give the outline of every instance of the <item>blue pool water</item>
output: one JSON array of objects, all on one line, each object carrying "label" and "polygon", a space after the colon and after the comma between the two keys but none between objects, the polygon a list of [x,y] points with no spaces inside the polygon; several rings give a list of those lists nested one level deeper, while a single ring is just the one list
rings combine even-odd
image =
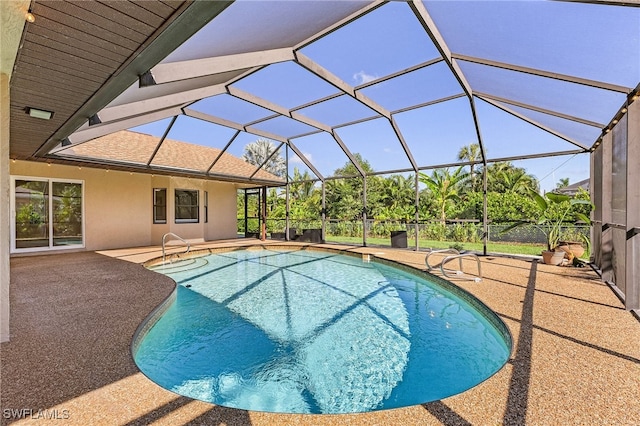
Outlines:
[{"label": "blue pool water", "polygon": [[160,385],[179,394],[224,406],[259,411],[294,413],[352,413],[409,406],[440,399],[469,389],[497,372],[507,362],[511,348],[511,339],[503,324],[495,315],[471,296],[452,286],[435,284],[420,276],[377,262],[365,262],[360,258],[318,251],[241,250],[185,260],[155,269],[172,277],[178,284],[177,299],[141,339],[134,349],[135,361],[143,373]]}]

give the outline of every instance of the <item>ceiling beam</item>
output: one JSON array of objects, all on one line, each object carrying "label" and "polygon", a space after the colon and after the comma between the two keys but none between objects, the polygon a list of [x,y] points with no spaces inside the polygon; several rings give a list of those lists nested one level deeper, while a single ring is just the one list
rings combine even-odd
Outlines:
[{"label": "ceiling beam", "polygon": [[443,61],[443,58],[436,58],[429,61],[424,62],[394,73],[381,77],[375,79],[359,85],[355,87],[356,92],[357,91],[370,86],[375,85],[394,78],[399,77],[404,75],[421,69],[435,64]]},{"label": "ceiling beam", "polygon": [[577,117],[550,110],[505,98],[495,96],[480,92],[475,92],[476,96],[484,100],[489,99],[499,102],[504,103],[523,108],[572,121],[601,129],[605,127],[605,124],[594,122]]},{"label": "ceiling beam", "polygon": [[292,141],[288,141],[288,145],[300,159],[316,176],[318,178],[322,181],[324,181],[324,177],[315,167],[312,162],[307,159],[307,158],[298,148]]},{"label": "ceiling beam", "polygon": [[580,3],[591,4],[608,5],[613,6],[636,7],[640,7],[640,0],[552,0],[554,1],[567,2]]},{"label": "ceiling beam", "polygon": [[443,98],[438,99],[407,107],[392,111],[391,112],[392,115],[398,114],[425,107],[433,105],[463,97],[466,97],[466,94],[462,93],[450,96]]},{"label": "ceiling beam", "polygon": [[537,69],[510,64],[486,59],[457,54],[452,54],[452,58],[459,60],[502,69],[519,72],[542,77],[593,87],[606,90],[628,94],[634,89],[622,86],[594,80],[587,79],[569,75],[545,71]]},{"label": "ceiling beam", "polygon": [[147,166],[150,166],[163,143],[176,121],[178,116],[174,116],[157,144],[154,150],[149,158],[147,162]]},{"label": "ceiling beam", "polygon": [[376,0],[367,4],[362,8],[339,21],[302,41],[294,46],[294,51],[301,49],[310,44],[345,26],[366,14],[389,2],[387,0]]},{"label": "ceiling beam", "polygon": [[181,107],[171,107],[171,108],[155,111],[151,113],[138,116],[129,117],[124,119],[92,126],[89,128],[74,133],[68,137],[71,144],[63,147],[59,146],[48,151],[54,153],[66,149],[102,136],[141,125],[182,114]]},{"label": "ceiling beam", "polygon": [[237,130],[224,147],[212,162],[208,168],[207,167],[206,173],[208,174],[215,165],[227,150],[241,132],[240,130]]},{"label": "ceiling beam", "polygon": [[156,84],[160,85],[166,83],[189,79],[215,74],[244,70],[255,67],[293,60],[294,56],[291,48],[282,48],[270,50],[244,53],[232,55],[214,57],[167,63],[161,63],[152,68],[150,71]]},{"label": "ceiling beam", "polygon": [[551,157],[572,155],[581,154],[588,152],[583,150],[570,150],[566,151],[562,151],[534,154],[527,155],[506,157],[489,159],[486,161],[489,163],[506,162],[526,160],[534,159]]},{"label": "ceiling beam", "polygon": [[332,131],[331,134],[342,150],[355,167],[362,177],[366,177],[366,174],[362,168],[362,167],[355,157],[347,147],[339,136],[335,131]]},{"label": "ceiling beam", "polygon": [[286,138],[275,134],[258,129],[242,125],[238,123],[188,108],[183,108],[184,114],[190,117],[202,120],[216,124],[233,129],[247,132],[258,136],[277,141],[286,143]]},{"label": "ceiling beam", "polygon": [[505,106],[490,99],[486,99],[480,98],[481,99],[497,108],[498,108],[528,123],[542,130],[568,142],[587,151],[587,147],[571,138],[544,125],[521,114]]},{"label": "ceiling beam", "polygon": [[472,114],[478,142],[480,148],[482,163],[486,165],[486,152],[481,133],[473,98],[473,92],[471,87],[459,65],[453,57],[451,51],[427,10],[421,0],[413,0],[408,3],[416,17],[423,27],[460,85],[468,98]]},{"label": "ceiling beam", "polygon": [[390,117],[389,121],[393,130],[403,149],[414,171],[417,172],[418,168],[417,164],[413,156],[411,151],[406,142],[402,133],[393,117]]},{"label": "ceiling beam", "polygon": [[281,142],[279,146],[267,156],[267,157],[256,169],[250,176],[250,178],[253,178],[271,159],[282,147],[282,146],[286,146],[284,142]]},{"label": "ceiling beam", "polygon": [[217,85],[199,88],[183,92],[177,92],[161,96],[149,98],[125,104],[105,108],[98,113],[103,122],[115,121],[124,118],[128,116],[145,114],[151,111],[167,108],[175,106],[189,104],[202,98],[226,93],[225,85],[219,84]]},{"label": "ceiling beam", "polygon": [[232,86],[228,86],[229,94],[233,96],[261,107],[275,112],[283,116],[291,118],[302,123],[323,131],[331,133],[331,128],[323,123],[317,121],[296,112],[293,112],[270,101],[258,97],[250,93],[241,90]]},{"label": "ceiling beam", "polygon": [[389,118],[391,116],[390,112],[383,107],[360,92],[356,92],[355,88],[344,81],[330,71],[326,69],[302,53],[298,51],[295,54],[297,63],[309,71],[353,98],[359,101],[374,111],[383,116]]}]

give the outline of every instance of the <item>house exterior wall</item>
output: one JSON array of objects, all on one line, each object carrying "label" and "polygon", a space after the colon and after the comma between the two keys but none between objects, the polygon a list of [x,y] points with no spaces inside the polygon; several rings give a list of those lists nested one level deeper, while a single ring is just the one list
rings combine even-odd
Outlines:
[{"label": "house exterior wall", "polygon": [[10,314],[10,292],[9,288],[10,278],[10,226],[9,199],[9,140],[10,122],[9,118],[10,114],[9,89],[9,76],[3,72],[0,75],[0,342],[4,342],[9,340],[10,333],[9,326]]},{"label": "house exterior wall", "polygon": [[[85,250],[97,250],[154,245],[161,245],[164,233],[172,232],[187,240],[201,241],[236,237],[236,186],[231,183],[215,182],[189,178],[179,178],[90,168],[22,161],[11,161],[11,175],[16,176],[80,180],[84,181],[84,222]],[[200,215],[198,223],[175,223],[174,189],[198,190]],[[167,224],[153,224],[153,188],[167,188]],[[204,205],[204,190],[209,193],[209,220],[205,224]]]}]

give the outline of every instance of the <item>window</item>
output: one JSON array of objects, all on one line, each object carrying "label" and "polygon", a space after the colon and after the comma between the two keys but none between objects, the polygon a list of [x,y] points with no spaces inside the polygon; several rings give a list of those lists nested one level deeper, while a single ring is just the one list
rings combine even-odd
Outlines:
[{"label": "window", "polygon": [[64,181],[39,178],[32,178],[12,177],[12,184],[11,209],[13,213],[11,247],[13,251],[34,251],[55,248],[76,248],[84,245],[83,198],[83,183],[78,181]]},{"label": "window", "polygon": [[208,223],[208,191],[204,191],[204,222],[207,223]]},{"label": "window", "polygon": [[153,224],[165,224],[167,221],[167,192],[166,188],[153,188]]},{"label": "window", "polygon": [[175,189],[175,223],[199,223],[199,215],[198,192],[197,190],[193,190]]}]

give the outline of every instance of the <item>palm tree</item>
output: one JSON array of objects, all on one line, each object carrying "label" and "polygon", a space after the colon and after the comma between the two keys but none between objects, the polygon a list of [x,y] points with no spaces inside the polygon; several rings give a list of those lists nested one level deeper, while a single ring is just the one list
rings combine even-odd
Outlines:
[{"label": "palm tree", "polygon": [[243,158],[245,161],[258,167],[267,161],[263,168],[265,170],[279,177],[284,177],[286,172],[286,161],[280,154],[270,155],[276,150],[276,146],[272,141],[260,138],[254,142],[246,145],[244,149]]},{"label": "palm tree", "polygon": [[520,167],[515,167],[512,163],[508,162],[497,162],[490,165],[487,168],[488,191],[503,193],[512,192],[524,195],[527,195],[529,190],[538,191],[538,181],[534,176],[527,174],[525,169]]},{"label": "palm tree", "polygon": [[569,186],[570,182],[569,183],[570,179],[568,178],[561,178],[557,184],[556,185],[556,189],[564,188]]},{"label": "palm tree", "polygon": [[476,185],[476,174],[474,173],[474,169],[475,163],[482,160],[482,154],[479,143],[473,143],[468,145],[461,148],[458,154],[458,160],[463,160],[471,162],[470,167],[470,172],[472,188],[475,190]]},{"label": "palm tree", "polygon": [[449,168],[434,170],[430,176],[419,171],[419,180],[427,186],[429,191],[436,202],[442,222],[446,220],[446,211],[447,205],[454,201],[460,200],[460,191],[462,186],[469,177],[468,173],[463,172],[463,167],[461,166],[451,173]]},{"label": "palm tree", "polygon": [[290,192],[291,196],[294,201],[304,201],[312,195],[314,188],[314,184],[312,175],[306,170],[302,173],[300,173],[299,169],[295,166],[292,181],[290,187]]},{"label": "palm tree", "polygon": [[[396,219],[407,219],[406,211],[413,211],[413,207],[415,203],[415,181],[412,175],[405,177],[402,175],[393,175],[381,181],[379,204],[381,211],[392,212],[392,216],[399,214],[403,217],[393,217]],[[408,205],[409,209],[404,208]]]}]

